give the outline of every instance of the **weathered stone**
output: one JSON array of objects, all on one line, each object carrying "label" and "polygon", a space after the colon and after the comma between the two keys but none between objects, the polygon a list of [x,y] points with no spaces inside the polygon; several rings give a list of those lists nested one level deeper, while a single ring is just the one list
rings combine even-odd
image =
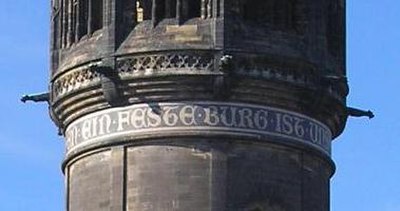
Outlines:
[{"label": "weathered stone", "polygon": [[335,168],[330,156],[331,141],[343,131],[349,111],[346,106],[348,87],[345,79],[345,1],[266,0],[52,0],[52,47],[51,52],[52,68],[49,97],[52,117],[66,137],[66,155],[63,167],[66,179],[67,211],[111,210],[116,211],[130,210],[151,211],[157,210],[272,211],[329,211],[329,182]]}]

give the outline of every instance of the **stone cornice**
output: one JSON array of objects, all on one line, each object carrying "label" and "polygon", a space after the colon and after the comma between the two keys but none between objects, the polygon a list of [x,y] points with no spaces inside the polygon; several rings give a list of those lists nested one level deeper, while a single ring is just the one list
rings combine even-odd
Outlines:
[{"label": "stone cornice", "polygon": [[[234,54],[233,67],[226,72],[220,71],[219,66],[220,53],[212,51],[178,51],[176,52],[165,52],[134,55],[128,55],[117,57],[115,61],[115,69],[120,81],[118,87],[122,96],[128,104],[151,102],[160,102],[186,100],[207,100],[214,99],[213,92],[213,78],[220,76],[228,77],[230,86],[226,89],[229,94],[227,98],[238,102],[248,102],[263,105],[269,105],[283,108],[312,116],[325,122],[332,129],[334,136],[338,135],[343,128],[346,117],[344,109],[345,101],[345,94],[335,87],[330,86],[322,87],[321,77],[313,66],[296,61],[276,62],[264,56],[253,55],[246,57]],[[101,61],[89,64],[82,65],[54,78],[52,85],[52,105],[56,115],[66,127],[78,117],[110,107],[102,95],[101,74],[90,67],[102,65]]]}]

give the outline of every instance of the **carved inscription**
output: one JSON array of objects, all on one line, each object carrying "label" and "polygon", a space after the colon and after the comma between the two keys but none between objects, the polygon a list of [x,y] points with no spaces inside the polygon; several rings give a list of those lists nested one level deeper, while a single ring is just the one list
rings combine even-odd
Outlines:
[{"label": "carved inscription", "polygon": [[224,134],[241,134],[249,136],[274,136],[297,141],[313,145],[322,150],[326,153],[330,155],[330,144],[332,137],[331,133],[328,128],[319,122],[299,114],[269,107],[256,106],[244,104],[226,103],[202,103],[191,102],[187,103],[165,103],[155,106],[150,106],[146,104],[134,105],[129,107],[113,109],[95,113],[79,119],[67,128],[66,135],[67,151],[95,142],[98,140],[111,139],[125,135],[129,135],[133,139],[141,135],[147,135],[156,134],[161,131],[193,133],[201,131],[205,134],[211,134],[215,133]]}]

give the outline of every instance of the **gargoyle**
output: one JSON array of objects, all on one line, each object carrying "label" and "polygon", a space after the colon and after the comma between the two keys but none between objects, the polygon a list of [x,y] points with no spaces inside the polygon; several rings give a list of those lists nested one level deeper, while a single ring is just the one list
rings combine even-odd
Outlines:
[{"label": "gargoyle", "polygon": [[47,91],[46,93],[42,93],[29,95],[24,95],[21,99],[22,102],[25,103],[28,101],[39,102],[49,102],[50,98],[49,94]]},{"label": "gargoyle", "polygon": [[349,116],[356,117],[367,117],[371,119],[375,117],[375,116],[372,111],[369,110],[367,111],[355,108],[349,107],[347,107],[347,112]]}]

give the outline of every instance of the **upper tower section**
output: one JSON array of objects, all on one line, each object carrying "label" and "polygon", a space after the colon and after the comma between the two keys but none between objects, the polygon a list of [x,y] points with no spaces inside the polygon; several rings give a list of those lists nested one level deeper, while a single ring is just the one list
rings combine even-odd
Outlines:
[{"label": "upper tower section", "polygon": [[142,53],[160,51],[193,50],[223,50],[222,12],[223,1],[217,0],[106,0],[52,0],[53,9],[52,20],[53,25],[52,48],[52,74],[55,76],[75,66],[94,61],[126,54]]},{"label": "upper tower section", "polygon": [[289,60],[302,60],[324,71],[341,75],[345,75],[345,25],[344,0],[232,0],[228,1],[220,0],[63,0],[52,0],[52,35],[52,73],[55,75],[75,66],[108,57],[125,54],[144,52],[186,50],[190,49],[203,50],[213,50],[229,52],[242,52],[260,55],[269,55],[274,58],[279,57],[285,61]]},{"label": "upper tower section", "polygon": [[286,62],[294,61],[302,61],[307,66],[318,69],[319,74],[345,75],[345,0],[234,0],[225,2],[225,44],[224,49],[228,51],[233,51],[267,56],[274,60]]},{"label": "upper tower section", "polygon": [[[223,91],[224,100],[255,103],[283,108],[310,116],[327,124],[336,136],[342,131],[347,117],[346,108],[346,97],[348,93],[345,65],[345,0],[52,0],[52,43],[51,52],[52,58],[50,91],[51,105],[54,119],[58,121],[62,129],[80,116],[102,109],[114,106],[109,99],[118,98],[116,105],[144,102],[157,102],[191,100],[214,100]],[[226,65],[224,58],[232,58]]]}]

